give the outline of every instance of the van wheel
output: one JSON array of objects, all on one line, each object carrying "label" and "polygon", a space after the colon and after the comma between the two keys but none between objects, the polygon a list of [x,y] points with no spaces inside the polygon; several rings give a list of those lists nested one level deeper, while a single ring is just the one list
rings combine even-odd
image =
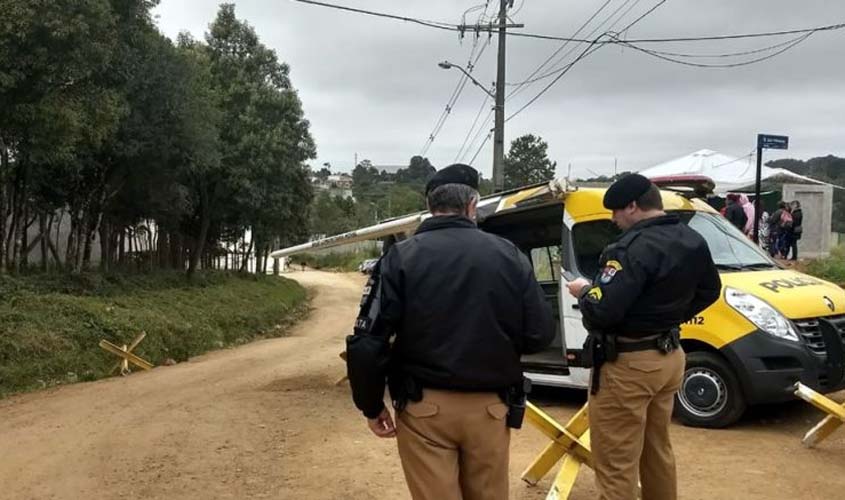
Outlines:
[{"label": "van wheel", "polygon": [[743,414],[746,408],[746,403],[738,379],[726,361],[716,354],[708,352],[691,352],[686,355],[686,369],[681,387],[675,398],[674,416],[687,426],[710,428],[723,428],[735,423]]}]

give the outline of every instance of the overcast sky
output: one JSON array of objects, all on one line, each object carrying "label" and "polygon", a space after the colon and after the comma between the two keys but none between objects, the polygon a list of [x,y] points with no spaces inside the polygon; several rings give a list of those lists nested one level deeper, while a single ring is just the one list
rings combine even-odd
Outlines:
[{"label": "overcast sky", "polygon": [[[757,132],[790,135],[789,152],[767,151],[764,158],[795,157],[804,159],[831,154],[845,155],[845,30],[818,33],[785,54],[756,65],[730,69],[697,69],[665,62],[630,49],[608,45],[582,61],[537,101],[506,124],[506,143],[525,133],[538,134],[549,143],[549,156],[558,163],[558,175],[564,176],[570,163],[573,177],[613,173],[616,158],[619,170],[638,170],[705,148],[740,157],[753,150]],[[420,153],[460,76],[459,71],[438,69],[437,62],[447,60],[465,65],[473,48],[473,35],[459,41],[458,34],[385,19],[380,19],[283,0],[235,0],[237,16],[253,26],[262,40],[290,65],[292,82],[299,92],[319,152],[313,167],[329,161],[335,171],[352,169],[355,154],[378,165],[406,164],[411,156]],[[822,0],[669,0],[627,33],[630,39],[675,36],[694,36],[802,28],[845,22],[845,2]],[[515,0],[513,21],[526,24],[522,31],[570,37],[606,0]],[[453,162],[485,97],[481,89],[468,84],[426,156],[438,169]],[[483,2],[470,0],[326,0],[333,3],[458,24],[464,11]],[[219,0],[163,0],[156,12],[160,29],[173,39],[181,30],[202,38],[217,11]],[[508,38],[507,83],[524,81],[562,42]],[[648,46],[666,51],[708,54],[751,50],[788,39],[786,38]],[[480,58],[473,75],[486,84],[495,80],[495,36]],[[506,103],[507,115],[518,109],[552,80],[548,78],[524,88]],[[622,27],[656,4],[659,0],[627,0],[634,7],[615,28]],[[491,173],[492,144],[489,140],[474,163],[487,177]],[[626,0],[612,0],[582,34],[588,34]],[[581,46],[566,60],[548,68],[560,67],[583,50]],[[485,35],[474,50],[479,51],[488,41]],[[464,162],[478,150],[476,141]],[[486,12],[494,14],[494,0]]]}]

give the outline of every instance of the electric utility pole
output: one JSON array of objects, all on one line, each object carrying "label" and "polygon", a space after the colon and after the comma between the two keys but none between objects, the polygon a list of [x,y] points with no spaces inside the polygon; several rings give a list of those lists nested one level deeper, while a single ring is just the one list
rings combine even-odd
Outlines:
[{"label": "electric utility pole", "polygon": [[523,28],[524,24],[508,24],[508,18],[507,13],[508,9],[513,7],[513,0],[500,0],[500,7],[497,25],[462,25],[461,28],[467,31],[481,32],[485,31],[490,32],[498,30],[498,55],[495,100],[493,168],[492,174],[495,193],[504,190],[504,134],[505,112],[506,44],[507,28]]}]

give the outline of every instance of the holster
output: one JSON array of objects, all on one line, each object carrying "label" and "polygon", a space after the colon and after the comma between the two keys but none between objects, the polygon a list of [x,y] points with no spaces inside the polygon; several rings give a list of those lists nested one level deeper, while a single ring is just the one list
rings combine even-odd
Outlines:
[{"label": "holster", "polygon": [[605,362],[612,362],[618,359],[618,350],[615,336],[598,331],[590,331],[583,346],[582,357],[585,368],[592,368],[591,394],[595,395],[598,391],[600,387],[600,376],[601,368]]},{"label": "holster", "polygon": [[527,396],[531,391],[531,380],[524,376],[521,381],[501,392],[500,396],[508,408],[506,423],[507,427],[515,429],[520,429],[523,423],[526,407]]},{"label": "holster", "polygon": [[417,402],[422,400],[423,392],[423,388],[415,378],[397,369],[390,371],[387,382],[389,391],[394,409],[398,412],[402,411],[406,406],[409,401]]}]

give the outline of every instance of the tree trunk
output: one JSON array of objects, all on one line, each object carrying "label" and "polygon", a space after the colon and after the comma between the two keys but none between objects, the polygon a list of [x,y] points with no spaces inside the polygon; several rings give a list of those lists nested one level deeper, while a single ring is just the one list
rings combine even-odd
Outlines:
[{"label": "tree trunk", "polygon": [[[241,265],[240,272],[247,272],[250,259],[251,255],[253,251],[254,242],[254,238],[250,238],[250,242],[248,247],[244,255],[243,261]],[[244,241],[245,239],[245,232],[244,234]]]},{"label": "tree trunk", "polygon": [[125,266],[125,253],[126,235],[127,229],[123,227],[119,233],[118,239],[117,258],[118,267],[122,267]]},{"label": "tree trunk", "polygon": [[[105,220],[101,220],[99,227],[100,247],[100,267],[105,272],[109,272],[111,265],[111,242],[112,238],[110,232],[110,226],[109,222]],[[89,260],[90,258],[90,249],[89,251]]]},{"label": "tree trunk", "polygon": [[211,213],[209,203],[208,189],[203,180],[200,182],[199,190],[200,194],[200,205],[199,209],[200,221],[200,229],[199,234],[194,243],[194,247],[191,252],[187,272],[187,278],[192,278],[197,268],[200,257],[204,251],[205,243],[207,238],[211,220]]},{"label": "tree trunk", "polygon": [[9,157],[9,148],[4,140],[0,137],[0,273],[5,273],[6,269],[3,263],[3,258],[6,254],[6,234],[8,214],[7,205],[7,188],[6,179],[10,164]]},{"label": "tree trunk", "polygon": [[40,266],[41,272],[46,273],[48,270],[48,257],[47,240],[49,237],[49,229],[47,225],[47,214],[42,210],[39,214],[39,231],[40,235],[39,239],[40,247],[40,258],[41,256]]}]

